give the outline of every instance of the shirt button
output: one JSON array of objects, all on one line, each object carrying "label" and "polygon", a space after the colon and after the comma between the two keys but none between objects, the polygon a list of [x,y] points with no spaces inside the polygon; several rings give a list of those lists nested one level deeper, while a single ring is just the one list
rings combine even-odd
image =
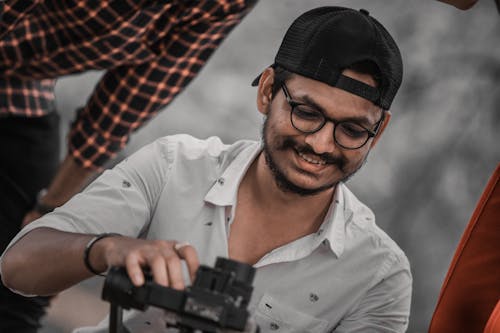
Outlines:
[{"label": "shirt button", "polygon": [[273,323],[270,324],[270,329],[273,330],[278,330],[280,328],[279,325],[273,322]]},{"label": "shirt button", "polygon": [[218,179],[218,182],[221,186],[224,185],[225,179],[221,177],[221,178]]}]

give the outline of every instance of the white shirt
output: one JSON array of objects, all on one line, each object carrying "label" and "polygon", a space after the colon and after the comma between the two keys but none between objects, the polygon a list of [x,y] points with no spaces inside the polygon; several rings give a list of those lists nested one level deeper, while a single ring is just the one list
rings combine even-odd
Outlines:
[{"label": "white shirt", "polygon": [[[411,295],[411,275],[408,260],[399,247],[376,225],[373,213],[352,194],[344,184],[339,184],[328,213],[318,231],[275,249],[264,256],[253,266],[257,269],[252,298],[249,308],[263,332],[405,332],[408,323]],[[224,145],[217,137],[201,140],[185,135],[177,135],[162,138],[143,148],[112,169],[105,172],[86,189],[60,208],[25,227],[11,243],[9,247],[25,234],[34,228],[46,226],[65,231],[96,234],[106,232],[114,232],[133,237],[187,241],[196,248],[202,264],[213,266],[217,256],[228,257],[228,237],[237,198],[238,186],[247,169],[262,150],[261,143],[252,141],[239,141],[232,145]],[[144,314],[132,311],[126,315],[127,323],[137,325]],[[97,329],[87,329],[80,332],[97,332]]]}]

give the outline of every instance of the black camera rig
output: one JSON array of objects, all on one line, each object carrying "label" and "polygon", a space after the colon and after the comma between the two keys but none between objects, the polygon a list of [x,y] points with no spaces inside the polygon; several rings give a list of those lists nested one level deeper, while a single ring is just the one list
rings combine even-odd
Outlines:
[{"label": "black camera rig", "polygon": [[247,309],[253,289],[252,284],[255,273],[255,269],[250,265],[224,258],[218,257],[214,268],[202,265],[199,267],[192,285],[184,290],[179,290],[161,286],[153,282],[151,274],[146,273],[146,282],[140,287],[134,287],[124,267],[112,267],[107,275],[102,292],[102,299],[111,303],[109,326],[109,333],[126,333],[130,331],[122,323],[122,309],[135,309],[143,311],[150,305],[176,313],[177,322],[168,326],[177,328],[179,332],[200,332],[214,333],[224,329],[244,331],[250,314]]}]

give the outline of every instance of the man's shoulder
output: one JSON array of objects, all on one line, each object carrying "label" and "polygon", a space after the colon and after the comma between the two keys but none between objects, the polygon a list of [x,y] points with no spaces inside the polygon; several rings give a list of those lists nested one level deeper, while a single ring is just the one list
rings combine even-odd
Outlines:
[{"label": "man's shoulder", "polygon": [[344,185],[342,187],[346,208],[350,210],[352,214],[347,227],[351,232],[351,236],[358,238],[364,242],[368,243],[372,250],[380,251],[393,261],[397,262],[402,266],[409,269],[409,262],[404,252],[394,240],[382,229],[376,224],[375,214],[373,212],[367,205],[362,202]]},{"label": "man's shoulder", "polygon": [[248,147],[256,145],[257,141],[247,140],[239,140],[231,144],[226,144],[218,137],[214,136],[204,139],[200,139],[187,134],[179,134],[162,137],[156,140],[154,144],[161,146],[161,149],[168,160],[172,161],[176,159],[197,160],[207,158],[216,158],[222,161],[226,157],[233,158]]}]

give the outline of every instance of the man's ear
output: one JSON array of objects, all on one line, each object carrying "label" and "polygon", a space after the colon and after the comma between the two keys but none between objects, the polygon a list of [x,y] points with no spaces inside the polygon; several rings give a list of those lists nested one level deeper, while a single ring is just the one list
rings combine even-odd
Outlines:
[{"label": "man's ear", "polygon": [[262,73],[259,81],[257,93],[257,107],[260,113],[266,115],[269,109],[269,105],[272,101],[272,89],[274,81],[274,69],[271,67],[267,67]]},{"label": "man's ear", "polygon": [[384,119],[381,125],[380,126],[376,136],[374,138],[371,144],[371,149],[374,148],[379,139],[383,133],[385,129],[389,123],[392,115],[390,111],[382,111],[385,112]]}]

